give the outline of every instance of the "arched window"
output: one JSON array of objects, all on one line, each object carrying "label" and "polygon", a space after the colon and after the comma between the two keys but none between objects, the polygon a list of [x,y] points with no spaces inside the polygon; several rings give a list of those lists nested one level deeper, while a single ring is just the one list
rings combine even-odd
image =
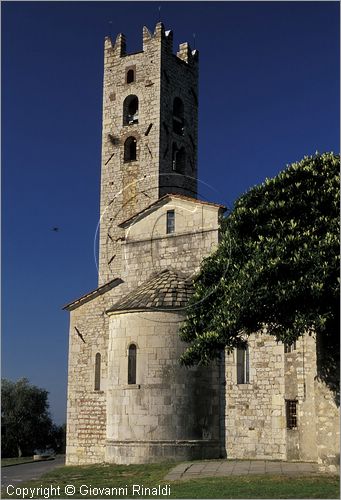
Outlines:
[{"label": "arched window", "polygon": [[123,125],[129,125],[138,123],[138,110],[139,106],[138,97],[135,95],[130,95],[125,98],[123,105]]},{"label": "arched window", "polygon": [[131,136],[126,139],[126,140],[124,144],[124,161],[126,162],[135,161],[137,157],[137,142],[135,137]]},{"label": "arched window", "polygon": [[94,389],[96,390],[100,390],[101,374],[101,354],[99,353],[97,353],[95,357],[95,378]]},{"label": "arched window", "polygon": [[182,100],[178,97],[176,97],[173,102],[173,130],[176,134],[181,135],[183,135],[184,131],[184,106]]},{"label": "arched window", "polygon": [[172,149],[172,170],[176,172],[184,174],[186,169],[186,155],[185,148],[181,146],[180,150],[174,142]]},{"label": "arched window", "polygon": [[135,73],[133,69],[129,69],[127,72],[126,77],[126,83],[133,83],[135,80]]},{"label": "arched window", "polygon": [[136,364],[137,352],[136,345],[132,343],[129,347],[128,352],[128,384],[136,384]]}]

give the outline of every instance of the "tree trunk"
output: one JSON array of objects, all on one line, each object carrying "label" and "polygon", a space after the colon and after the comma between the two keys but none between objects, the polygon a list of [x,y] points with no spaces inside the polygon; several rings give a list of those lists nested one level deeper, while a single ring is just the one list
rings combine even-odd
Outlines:
[{"label": "tree trunk", "polygon": [[18,457],[21,458],[22,456],[22,451],[20,446],[18,443],[17,447],[18,451]]}]

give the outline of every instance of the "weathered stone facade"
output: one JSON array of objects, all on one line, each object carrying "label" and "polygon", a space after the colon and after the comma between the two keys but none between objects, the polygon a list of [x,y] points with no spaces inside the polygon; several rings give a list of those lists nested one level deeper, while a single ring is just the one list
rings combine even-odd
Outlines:
[{"label": "weathered stone facade", "polygon": [[[197,268],[202,258],[210,254],[218,243],[218,220],[224,209],[220,206],[177,195],[168,195],[123,224],[125,237],[122,243],[122,279],[113,280],[107,291],[105,286],[67,306],[71,313],[69,359],[67,463],[109,462],[126,463],[172,459],[212,458],[219,456],[221,439],[220,416],[223,411],[219,397],[220,383],[218,366],[209,369],[197,368],[187,370],[179,366],[179,358],[185,347],[178,337],[178,330],[186,311],[185,304],[175,301],[167,311],[163,305],[152,308],[144,306],[136,311],[134,307],[124,310],[120,307],[115,308],[131,290],[146,289],[155,274],[169,268],[175,273],[180,271],[190,278]],[[127,384],[127,348],[132,341],[137,347],[137,384]],[[101,390],[94,390],[95,358],[97,353],[101,354]],[[166,220],[169,209],[175,211],[175,232],[166,234]],[[155,290],[161,296],[163,287]],[[77,330],[82,334],[84,341],[77,335]]]},{"label": "weathered stone facade", "polygon": [[284,403],[284,352],[283,345],[276,345],[271,337],[264,334],[251,336],[248,340],[249,346],[250,383],[237,384],[237,373],[236,350],[226,357],[226,442],[227,456],[237,458],[284,459],[285,453],[285,417],[283,413]]},{"label": "weathered stone facade", "polygon": [[[175,195],[162,197],[153,207],[142,212],[135,218],[122,224],[126,229],[125,238],[122,244],[122,275],[127,283],[133,286],[139,285],[148,278],[150,274],[170,267],[190,274],[198,270],[203,256],[209,255],[218,243],[219,218],[223,211],[219,205],[204,203]],[[168,210],[174,210],[176,219],[176,232],[171,234],[166,234],[166,218]]]},{"label": "weathered stone facade", "polygon": [[[187,43],[180,45],[177,55],[173,54],[173,35],[171,31],[165,32],[162,23],[158,23],[152,35],[145,26],[143,32],[143,51],[132,54],[126,54],[124,35],[119,34],[114,45],[108,37],[105,41],[104,60],[102,156],[100,245],[99,260],[99,286],[119,275],[121,271],[121,248],[116,240],[124,235],[118,223],[137,212],[167,193],[178,193],[196,197],[197,185],[197,124],[198,102],[198,52],[190,50]],[[173,129],[173,106],[175,98],[179,98],[183,104],[183,133],[176,133]],[[138,100],[138,109],[130,123],[125,120],[125,100],[134,95]],[[136,159],[127,162],[124,156],[125,142],[129,136],[136,139]],[[186,148],[186,157],[181,169],[173,169],[173,149],[176,145],[177,149]],[[128,84],[126,76],[129,69],[134,70],[134,80]]]},{"label": "weathered stone facade", "polygon": [[[70,313],[66,464],[110,463],[140,463],[174,459],[215,458],[219,457],[315,461],[333,469],[338,459],[339,412],[330,389],[317,378],[316,343],[312,335],[304,334],[294,348],[286,349],[265,331],[249,335],[247,355],[232,351],[211,367],[187,369],[180,367],[178,360],[185,347],[177,336],[191,291],[191,281],[202,260],[217,247],[219,239],[219,220],[224,212],[224,206],[196,200],[197,173],[198,52],[190,50],[188,44],[181,44],[176,56],[172,51],[172,35],[159,22],[153,35],[144,27],[142,52],[126,54],[124,35],[118,36],[114,45],[108,37],[105,42],[100,236],[99,241],[99,288],[66,305]],[[125,140],[133,138],[131,149]]]},{"label": "weathered stone facade", "polygon": [[[193,368],[189,370],[179,367],[179,358],[185,348],[178,335],[179,325],[183,319],[184,312],[146,311],[138,312],[121,312],[110,316],[109,378],[112,382],[111,388],[107,390],[107,449],[106,460],[115,463],[136,463],[155,462],[161,459],[176,459],[213,458],[219,455],[219,374],[217,368]],[[128,348],[131,343],[137,344],[137,384],[129,385],[127,380]]]},{"label": "weathered stone facade", "polygon": [[[117,297],[117,285],[103,294],[78,302],[70,306],[70,326],[68,376],[67,429],[67,463],[70,464],[103,462],[105,458],[106,429],[106,400],[107,368],[108,325],[109,321],[105,311]],[[98,352],[101,353],[101,387],[99,391],[94,391],[95,357]],[[77,328],[84,340],[79,337],[75,328]]]},{"label": "weathered stone facade", "polygon": [[[304,334],[287,353],[283,344],[272,337],[265,331],[248,336],[249,360],[249,383],[237,383],[237,373],[236,350],[226,356],[226,444],[227,456],[231,458],[241,458],[270,459],[317,462],[323,464],[331,470],[336,470],[339,458],[339,411],[331,391],[318,379],[316,357],[316,340],[312,334]],[[295,401],[297,410],[297,425],[289,428],[286,401]]]}]

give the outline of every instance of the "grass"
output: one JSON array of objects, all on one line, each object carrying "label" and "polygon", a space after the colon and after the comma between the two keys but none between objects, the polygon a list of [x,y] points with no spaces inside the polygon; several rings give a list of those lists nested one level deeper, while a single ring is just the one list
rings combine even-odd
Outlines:
[{"label": "grass", "polygon": [[[66,498],[64,486],[71,485],[75,486],[75,494],[67,495],[67,498],[132,498],[132,485],[143,485],[150,488],[170,484],[170,495],[134,495],[134,498],[237,498],[286,498],[339,498],[339,478],[335,476],[292,477],[274,476],[237,476],[195,479],[184,481],[165,482],[164,477],[175,464],[166,464],[134,465],[127,466],[113,465],[77,466],[60,467],[46,474],[38,480],[17,484],[20,488],[59,487],[59,494],[52,494],[49,498]],[[92,489],[97,488],[123,488],[121,495],[116,495],[112,492],[99,494]],[[30,498],[44,498],[44,492],[36,490]],[[91,486],[92,491],[80,493],[81,485]],[[13,498],[13,494],[9,495],[4,487],[1,498]],[[19,493],[14,498],[24,498]]]},{"label": "grass", "polygon": [[2,458],[1,461],[1,467],[12,465],[17,465],[33,461],[33,456],[29,456],[31,457],[23,457],[17,458],[19,457],[11,458]]}]

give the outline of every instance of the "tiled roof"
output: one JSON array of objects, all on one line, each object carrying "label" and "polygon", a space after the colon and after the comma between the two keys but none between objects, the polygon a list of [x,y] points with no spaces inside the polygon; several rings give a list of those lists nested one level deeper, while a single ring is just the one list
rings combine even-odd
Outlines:
[{"label": "tiled roof", "polygon": [[164,270],[156,275],[122,298],[111,308],[107,312],[130,311],[135,310],[161,310],[180,309],[186,306],[193,292],[192,280],[187,277],[182,273],[176,271]]},{"label": "tiled roof", "polygon": [[179,194],[166,194],[146,207],[129,218],[117,225],[120,227],[124,227],[128,225],[136,219],[137,217],[151,209],[160,203],[166,202],[167,198],[174,198],[192,202],[194,203],[212,206],[226,210],[226,206],[219,204],[205,201]]}]

